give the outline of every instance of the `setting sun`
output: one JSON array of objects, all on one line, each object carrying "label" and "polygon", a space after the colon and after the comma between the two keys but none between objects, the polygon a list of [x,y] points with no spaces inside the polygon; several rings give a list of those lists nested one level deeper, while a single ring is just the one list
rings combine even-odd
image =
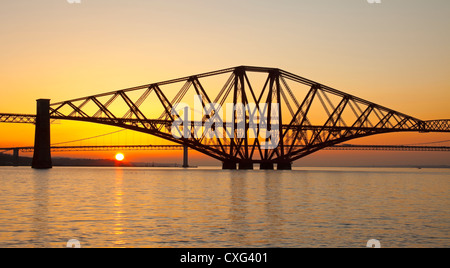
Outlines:
[{"label": "setting sun", "polygon": [[115,157],[116,160],[119,161],[123,161],[125,157],[124,158],[124,154],[120,153],[117,153]]}]

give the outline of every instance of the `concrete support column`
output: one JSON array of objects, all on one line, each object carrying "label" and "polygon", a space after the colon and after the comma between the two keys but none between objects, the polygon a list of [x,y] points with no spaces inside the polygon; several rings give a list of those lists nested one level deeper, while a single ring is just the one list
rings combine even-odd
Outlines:
[{"label": "concrete support column", "polygon": [[253,170],[253,163],[251,162],[239,162],[239,170]]},{"label": "concrete support column", "polygon": [[52,164],[50,146],[50,99],[38,99],[37,102],[36,125],[35,126],[35,137],[34,152],[32,164],[32,168],[37,169],[48,169],[52,168]]},{"label": "concrete support column", "polygon": [[183,168],[187,168],[189,167],[188,160],[188,146],[184,145],[183,146]]},{"label": "concrete support column", "polygon": [[260,170],[274,170],[274,164],[271,162],[264,162],[260,164]]},{"label": "concrete support column", "polygon": [[277,170],[292,170],[292,163],[290,162],[281,162],[277,163]]},{"label": "concrete support column", "polygon": [[237,163],[235,162],[230,161],[226,161],[222,163],[222,169],[225,170],[236,170],[237,168]]},{"label": "concrete support column", "polygon": [[18,167],[20,163],[19,162],[19,149],[15,148],[17,149],[13,149],[13,163],[14,167]]}]

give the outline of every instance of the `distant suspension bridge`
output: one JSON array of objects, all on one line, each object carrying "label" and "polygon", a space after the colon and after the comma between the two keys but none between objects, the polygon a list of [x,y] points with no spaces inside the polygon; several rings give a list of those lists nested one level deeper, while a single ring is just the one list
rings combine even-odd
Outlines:
[{"label": "distant suspension bridge", "polygon": [[[51,146],[51,152],[64,152],[97,151],[123,151],[164,150],[183,150],[183,167],[189,167],[188,160],[188,147],[181,145],[87,145],[83,146]],[[439,152],[450,152],[450,146],[425,146],[403,145],[362,145],[344,144],[342,145],[336,145],[325,148],[323,150],[361,151],[406,151]],[[27,146],[29,147],[0,148],[0,153],[13,152],[14,160],[13,165],[17,166],[19,162],[19,152],[26,153],[30,153],[34,152],[34,146]],[[435,142],[430,142],[431,144]]]}]

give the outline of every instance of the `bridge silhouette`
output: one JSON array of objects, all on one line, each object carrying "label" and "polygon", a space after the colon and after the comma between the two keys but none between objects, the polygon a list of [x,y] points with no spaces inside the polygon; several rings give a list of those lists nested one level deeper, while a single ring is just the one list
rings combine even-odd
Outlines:
[{"label": "bridge silhouette", "polygon": [[[435,120],[425,121],[388,108],[291,73],[275,68],[241,66],[115,91],[50,104],[50,100],[42,99],[37,101],[37,115],[9,114],[0,114],[0,122],[36,124],[33,164],[33,168],[51,168],[50,120],[72,120],[113,126],[149,134],[186,148],[190,148],[221,161],[224,169],[252,169],[254,164],[260,164],[260,169],[274,169],[275,164],[279,170],[291,169],[294,161],[325,148],[336,148],[336,145],[355,139],[380,134],[398,132],[450,132],[450,120]],[[195,102],[197,108],[179,108],[180,103],[191,104]],[[222,108],[226,104],[232,104],[231,112],[227,107],[227,118],[224,117]],[[176,129],[180,135],[174,135],[174,125],[179,125]]]},{"label": "bridge silhouette", "polygon": [[[86,145],[84,146],[51,146],[51,152],[74,152],[107,151],[122,151],[163,150],[183,150],[183,163],[182,167],[189,168],[187,147],[183,145]],[[423,146],[401,145],[362,145],[345,144],[341,145],[336,145],[324,148],[323,150],[362,151],[408,151],[437,152],[450,152],[450,146]],[[29,146],[27,147],[22,147],[0,148],[0,153],[3,153],[11,151],[13,152],[13,166],[19,166],[19,152],[26,153],[34,152],[34,146]],[[302,146],[295,146],[300,149]]]}]

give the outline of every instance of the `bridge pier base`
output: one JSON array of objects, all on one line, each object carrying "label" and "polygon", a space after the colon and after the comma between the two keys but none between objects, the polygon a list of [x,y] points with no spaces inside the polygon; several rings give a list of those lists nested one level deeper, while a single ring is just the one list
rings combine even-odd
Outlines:
[{"label": "bridge pier base", "polygon": [[183,148],[183,168],[187,168],[189,167],[188,160],[188,146],[184,145]]},{"label": "bridge pier base", "polygon": [[48,169],[52,168],[52,166],[50,140],[50,100],[46,99],[38,99],[37,102],[37,109],[35,131],[35,137],[34,152],[32,164],[32,168],[37,169]]},{"label": "bridge pier base", "polygon": [[18,162],[20,162],[19,159],[20,159],[19,156],[19,148],[18,150],[17,148],[13,150],[13,165],[14,167],[18,167],[20,163]]},{"label": "bridge pier base", "polygon": [[253,168],[253,163],[251,162],[240,162],[239,165],[239,170],[253,170],[254,166]]},{"label": "bridge pier base", "polygon": [[222,169],[225,170],[235,170],[238,168],[236,167],[237,163],[235,162],[228,162],[226,161],[222,163]]},{"label": "bridge pier base", "polygon": [[277,163],[277,170],[292,170],[292,163],[290,162],[281,162]]},{"label": "bridge pier base", "polygon": [[274,170],[274,164],[270,162],[264,162],[260,164],[260,170]]}]

